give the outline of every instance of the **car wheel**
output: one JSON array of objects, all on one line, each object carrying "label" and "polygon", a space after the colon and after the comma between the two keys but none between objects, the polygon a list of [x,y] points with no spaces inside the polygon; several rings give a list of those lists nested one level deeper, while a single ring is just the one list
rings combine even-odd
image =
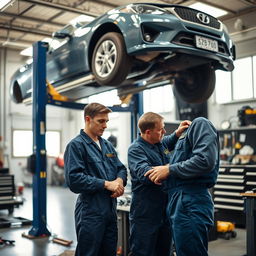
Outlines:
[{"label": "car wheel", "polygon": [[224,239],[226,240],[230,240],[231,236],[231,233],[227,232],[224,234]]},{"label": "car wheel", "polygon": [[11,92],[13,100],[15,101],[13,102],[20,103],[24,100],[23,99],[22,94],[20,86],[17,81],[15,81],[13,86],[12,88],[12,92]]},{"label": "car wheel", "polygon": [[130,70],[131,66],[130,56],[126,52],[126,47],[122,35],[118,33],[114,32],[109,32],[102,36],[97,43],[95,48],[93,52],[92,61],[92,71],[98,84],[103,85],[120,85],[124,80],[128,74]]},{"label": "car wheel", "polygon": [[237,235],[236,231],[232,231],[231,233],[231,237],[234,238],[238,237],[237,236]]},{"label": "car wheel", "polygon": [[198,66],[194,68],[189,69],[179,72],[174,78],[174,89],[177,94],[185,101],[189,103],[202,103],[206,101],[210,97],[214,90],[215,86],[215,70],[208,63],[207,65]]}]

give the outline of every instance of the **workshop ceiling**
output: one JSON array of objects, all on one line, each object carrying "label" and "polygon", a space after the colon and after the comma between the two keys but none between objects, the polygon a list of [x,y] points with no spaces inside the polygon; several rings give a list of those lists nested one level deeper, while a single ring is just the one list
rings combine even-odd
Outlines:
[{"label": "workshop ceiling", "polygon": [[220,19],[224,22],[238,16],[253,12],[256,14],[256,0],[203,0],[199,1],[185,0],[145,0],[93,0],[13,0],[12,4],[0,12],[0,47],[8,47],[18,49],[24,49],[32,45],[32,43],[43,39],[47,37],[51,37],[52,33],[58,30],[67,24],[71,20],[82,14],[86,14],[92,16],[98,16],[118,6],[138,2],[153,2],[158,3],[181,4],[185,6],[198,2],[205,3],[212,6],[220,8],[227,11],[227,15],[221,17]]}]

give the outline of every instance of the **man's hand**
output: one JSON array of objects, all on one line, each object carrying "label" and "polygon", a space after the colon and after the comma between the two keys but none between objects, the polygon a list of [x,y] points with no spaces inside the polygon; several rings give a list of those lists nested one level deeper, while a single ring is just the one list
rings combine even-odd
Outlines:
[{"label": "man's hand", "polygon": [[150,170],[145,173],[144,176],[148,176],[149,179],[153,182],[158,185],[161,185],[163,180],[167,179],[170,174],[169,171],[169,165],[164,165],[166,166],[158,166],[154,167]]},{"label": "man's hand", "polygon": [[113,192],[111,196],[111,197],[115,198],[120,196],[123,195],[124,191],[123,180],[120,178],[115,179],[117,180],[111,181],[105,181],[105,188],[110,191]]},{"label": "man's hand", "polygon": [[191,121],[187,120],[183,121],[182,121],[179,126],[178,129],[177,128],[175,132],[177,137],[180,137],[181,135],[184,131],[186,129],[191,125]]}]

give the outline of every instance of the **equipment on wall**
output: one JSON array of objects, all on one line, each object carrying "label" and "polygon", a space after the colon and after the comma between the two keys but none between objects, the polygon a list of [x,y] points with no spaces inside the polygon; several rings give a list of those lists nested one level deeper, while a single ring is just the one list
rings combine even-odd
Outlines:
[{"label": "equipment on wall", "polygon": [[239,125],[242,126],[252,125],[256,125],[256,109],[249,106],[244,106],[240,109],[239,109],[237,114],[238,114],[239,121]]}]

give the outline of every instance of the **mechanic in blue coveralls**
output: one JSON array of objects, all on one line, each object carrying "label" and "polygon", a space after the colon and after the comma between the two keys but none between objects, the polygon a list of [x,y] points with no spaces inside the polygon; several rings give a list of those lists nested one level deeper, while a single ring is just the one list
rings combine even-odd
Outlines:
[{"label": "mechanic in blue coveralls", "polygon": [[79,135],[74,138],[67,146],[64,156],[65,166],[65,175],[67,184],[71,191],[79,194],[76,204],[75,211],[75,218],[77,238],[78,241],[75,254],[77,256],[116,256],[117,240],[117,227],[116,198],[123,194],[127,176],[127,171],[124,165],[120,161],[114,148],[110,142],[102,138],[103,133],[107,126],[109,119],[108,115],[112,110],[98,103],[92,103],[87,105],[84,109],[85,128],[81,130]]},{"label": "mechanic in blue coveralls", "polygon": [[208,189],[214,186],[217,178],[219,166],[219,144],[218,133],[210,121],[201,117],[195,119],[186,131],[180,137],[171,156],[169,165],[155,167],[146,173],[144,177],[149,177],[152,182],[159,185],[165,180],[164,186],[166,185],[168,193],[168,200],[167,215],[170,222],[177,256],[208,256],[208,233],[209,229],[213,224],[213,219],[214,207],[212,199]]},{"label": "mechanic in blue coveralls", "polygon": [[187,121],[182,122],[177,130],[171,135],[163,137],[166,132],[164,126],[164,120],[162,116],[156,113],[148,112],[141,116],[138,122],[138,126],[141,132],[140,137],[133,142],[128,151],[128,163],[131,175],[132,187],[132,199],[130,213],[130,255],[137,256],[170,256],[171,242],[171,234],[169,224],[166,218],[167,194],[163,192],[161,186],[156,185],[143,175],[154,166],[164,165],[169,163],[169,153],[173,148],[179,137],[191,122]]}]

